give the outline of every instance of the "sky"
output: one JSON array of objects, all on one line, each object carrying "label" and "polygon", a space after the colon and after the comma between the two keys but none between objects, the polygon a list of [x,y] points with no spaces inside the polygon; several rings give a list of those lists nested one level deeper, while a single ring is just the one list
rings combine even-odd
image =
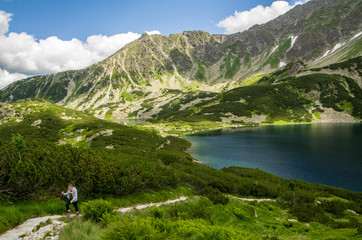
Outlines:
[{"label": "sky", "polygon": [[273,19],[291,9],[298,4],[303,4],[307,0],[262,0],[156,0],[0,0],[0,89],[16,80],[35,75],[47,74],[62,71],[80,69],[97,62],[111,55],[126,44],[140,37],[141,33],[168,35],[174,33],[180,33],[186,30],[202,30],[211,33],[222,33],[227,34],[244,31],[255,24],[261,24]]}]

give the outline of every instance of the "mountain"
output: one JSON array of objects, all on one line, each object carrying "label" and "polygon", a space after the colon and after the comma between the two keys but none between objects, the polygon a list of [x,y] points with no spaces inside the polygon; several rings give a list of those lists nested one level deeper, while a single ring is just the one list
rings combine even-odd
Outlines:
[{"label": "mountain", "polygon": [[[216,93],[221,94],[236,87],[254,85],[264,77],[269,77],[280,70],[293,67],[288,73],[288,77],[298,74],[306,74],[310,69],[319,68],[335,63],[352,59],[359,61],[362,54],[362,15],[362,3],[357,0],[314,0],[302,5],[297,6],[285,14],[263,25],[257,25],[244,32],[227,35],[214,35],[200,31],[186,31],[180,34],[172,34],[168,36],[143,34],[139,39],[127,45],[105,60],[84,69],[34,77],[15,82],[0,92],[2,102],[28,98],[42,98],[64,106],[87,111],[101,118],[120,118],[135,117],[146,118],[157,117],[159,113],[174,101],[200,92],[205,95]],[[337,74],[351,78],[361,85],[361,76],[350,70],[330,71],[324,70],[324,74]],[[257,114],[268,115],[272,113],[257,110]],[[347,98],[341,101],[351,102]],[[174,89],[178,91],[171,91],[167,89]],[[251,116],[248,112],[245,116]]]}]

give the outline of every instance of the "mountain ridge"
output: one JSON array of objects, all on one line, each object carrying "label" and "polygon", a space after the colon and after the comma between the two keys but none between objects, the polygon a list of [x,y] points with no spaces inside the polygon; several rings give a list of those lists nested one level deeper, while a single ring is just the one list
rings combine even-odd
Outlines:
[{"label": "mountain ridge", "polygon": [[[323,66],[362,55],[361,18],[362,3],[355,0],[315,0],[296,7],[285,14],[267,23],[260,25],[255,25],[246,31],[229,35],[217,34],[213,35],[202,31],[185,31],[179,34],[172,34],[168,36],[143,34],[140,38],[128,44],[105,60],[81,70],[69,71],[48,75],[29,78],[12,84],[0,92],[2,101],[10,101],[27,98],[40,97],[62,105],[80,110],[87,109],[100,117],[106,117],[107,113],[101,107],[105,105],[117,106],[117,111],[122,112],[119,116],[126,117],[136,110],[132,103],[147,104],[148,100],[163,97],[162,89],[177,89],[183,91],[205,91],[220,92],[224,90],[226,86],[233,86],[240,82],[244,85],[249,84],[248,77],[263,76],[282,68],[289,63],[301,61],[310,68]],[[173,98],[160,101],[159,108]],[[142,117],[151,117],[146,114]]]}]

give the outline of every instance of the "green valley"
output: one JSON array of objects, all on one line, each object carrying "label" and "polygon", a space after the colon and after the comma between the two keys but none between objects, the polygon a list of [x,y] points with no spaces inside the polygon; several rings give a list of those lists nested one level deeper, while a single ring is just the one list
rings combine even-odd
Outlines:
[{"label": "green valley", "polygon": [[[40,75],[29,74],[27,78],[16,81],[0,90],[0,239],[138,239],[362,239],[362,193],[295,179],[282,178],[258,169],[223,165],[220,170],[201,163],[197,156],[187,153],[192,143],[181,137],[200,132],[267,125],[319,123],[362,123],[362,2],[357,0],[313,0],[291,6],[290,10],[266,23],[253,25],[247,30],[230,34],[213,34],[202,31],[188,31],[166,35],[144,33],[108,57],[85,68]],[[65,216],[65,198],[61,194],[71,181],[79,191],[80,216]],[[297,168],[301,165],[299,159],[295,165],[284,153],[298,151],[292,146],[304,144],[280,133],[279,138],[287,144],[287,148],[279,158]],[[106,48],[115,39],[100,34],[78,44],[91,49],[94,39],[104,39]],[[266,138],[264,148],[250,143],[251,134],[246,136],[246,146],[264,154],[265,146],[274,141]],[[336,140],[350,145],[360,141],[347,138],[347,134]],[[20,52],[15,65],[32,68],[32,64],[22,64]],[[317,153],[320,149],[307,136],[308,145]],[[349,161],[352,155],[336,155],[340,162]],[[329,175],[331,179],[347,166],[337,164],[337,171]],[[0,77],[9,73],[3,66],[0,58]],[[224,141],[228,151],[240,147]],[[318,170],[323,172],[333,153],[327,152],[328,162]],[[12,16],[1,10],[7,16],[6,29]],[[129,120],[140,121],[139,125],[127,124]],[[313,155],[308,152],[302,159],[308,159]],[[290,2],[276,1],[289,6]],[[44,63],[51,62],[52,54]],[[8,33],[15,36],[25,35]],[[73,39],[66,43],[78,41]]]},{"label": "green valley", "polygon": [[[56,198],[69,181],[76,183],[79,190],[82,194],[81,205],[86,217],[93,213],[85,202],[92,199],[103,198],[114,208],[131,204],[165,200],[180,196],[190,196],[186,202],[158,208],[152,208],[130,214],[101,213],[97,223],[91,221],[70,219],[70,224],[61,231],[61,239],[72,239],[81,234],[83,240],[90,238],[90,234],[96,234],[98,238],[113,239],[147,236],[148,239],[211,239],[276,239],[305,237],[320,239],[320,232],[326,239],[334,235],[356,239],[360,237],[361,220],[359,216],[361,212],[361,194],[337,188],[280,178],[256,169],[234,167],[217,170],[194,162],[192,157],[183,151],[190,145],[187,141],[173,137],[162,137],[154,132],[141,130],[101,120],[77,111],[60,107],[43,100],[33,100],[1,104],[2,117],[0,149],[1,178],[2,182],[0,190],[2,194],[0,227],[2,232],[20,223],[27,217],[52,214],[60,214],[64,210],[60,200]],[[246,202],[237,198],[243,196],[254,198],[269,198],[276,202]],[[78,233],[82,227],[87,227],[87,232]]]}]

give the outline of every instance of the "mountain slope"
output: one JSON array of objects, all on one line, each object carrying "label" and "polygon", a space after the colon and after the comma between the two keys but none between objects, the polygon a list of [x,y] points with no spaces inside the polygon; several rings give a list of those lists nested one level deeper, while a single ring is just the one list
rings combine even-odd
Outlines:
[{"label": "mountain slope", "polygon": [[0,92],[1,101],[10,101],[32,97],[43,98],[62,105],[81,110],[87,109],[99,117],[113,117],[122,118],[129,117],[140,108],[151,109],[149,102],[158,102],[151,106],[157,109],[151,113],[147,110],[135,116],[148,118],[157,113],[161,107],[178,97],[171,94],[167,94],[161,89],[178,89],[184,92],[199,90],[217,92],[224,90],[226,86],[243,86],[251,84],[249,77],[267,74],[285,66],[286,64],[300,60],[310,68],[322,66],[362,55],[362,15],[362,3],[357,0],[314,0],[294,8],[285,14],[263,25],[257,25],[244,32],[230,35],[213,35],[200,31],[186,31],[180,34],[173,34],[169,36],[143,34],[141,38],[127,45],[108,58],[85,69],[29,78],[12,84]]},{"label": "mountain slope", "polygon": [[362,119],[362,90],[354,80],[350,78],[336,74],[327,74],[316,72],[311,74],[287,77],[282,75],[289,70],[287,66],[281,73],[263,77],[256,85],[237,88],[231,90],[224,93],[216,94],[211,97],[199,97],[197,102],[191,102],[189,98],[181,97],[164,106],[162,110],[154,121],[159,121],[161,120],[169,122],[180,121],[208,121],[228,123],[260,123],[264,122],[268,123],[281,122],[309,122],[313,121],[330,122],[357,122],[357,119]]},{"label": "mountain slope", "polygon": [[[218,170],[195,162],[193,158],[183,150],[191,144],[185,140],[173,137],[163,138],[156,134],[94,118],[81,112],[55,105],[43,100],[31,100],[0,104],[0,188],[1,197],[0,208],[0,233],[24,221],[28,217],[46,213],[59,214],[64,210],[64,203],[60,201],[59,194],[69,182],[75,183],[80,194],[81,209],[83,216],[96,211],[97,220],[102,222],[102,230],[114,230],[114,239],[119,239],[119,233],[143,237],[151,229],[158,234],[154,239],[192,239],[200,236],[204,239],[211,239],[220,236],[229,239],[249,238],[260,239],[282,237],[286,239],[318,239],[339,236],[345,238],[360,239],[362,193],[296,180],[281,178],[257,169],[231,167]],[[190,197],[189,201],[158,210],[154,208],[130,212],[131,217],[103,214],[97,214],[105,209],[112,209],[112,204],[118,207],[136,204],[143,202],[158,202],[160,198],[164,200],[171,196],[178,197],[186,193],[195,197]],[[90,211],[85,202],[92,199],[97,207]],[[126,221],[129,227],[127,231],[115,230],[123,224],[122,220]],[[261,202],[260,198],[273,198],[268,202]],[[140,218],[146,218],[140,224],[133,221]],[[69,141],[65,144],[61,143],[65,139]],[[134,234],[132,229],[140,229]],[[74,236],[79,239],[79,231]],[[253,202],[251,198],[259,199]],[[109,134],[102,134],[105,130]],[[42,226],[37,226],[35,231]]]}]

